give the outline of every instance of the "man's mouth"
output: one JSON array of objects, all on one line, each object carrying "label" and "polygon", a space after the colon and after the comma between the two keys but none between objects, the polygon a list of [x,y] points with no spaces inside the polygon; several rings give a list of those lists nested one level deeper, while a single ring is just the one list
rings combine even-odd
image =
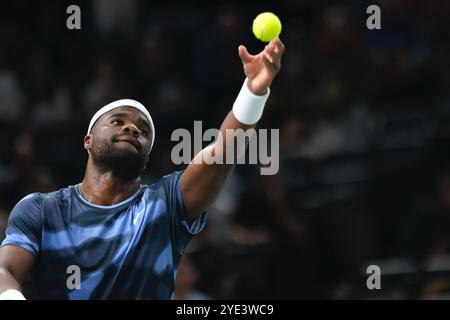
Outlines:
[{"label": "man's mouth", "polygon": [[134,146],[136,150],[140,151],[140,145],[135,139],[123,137],[121,138],[116,138],[115,137],[114,142],[126,142]]}]

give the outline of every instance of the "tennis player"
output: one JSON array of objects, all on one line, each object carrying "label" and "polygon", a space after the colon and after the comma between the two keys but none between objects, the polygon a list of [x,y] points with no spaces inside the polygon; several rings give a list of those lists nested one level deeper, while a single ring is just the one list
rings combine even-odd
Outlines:
[{"label": "tennis player", "polygon": [[[11,212],[5,238],[0,249],[0,299],[26,299],[20,290],[25,277],[30,272],[34,286],[32,298],[43,299],[172,299],[176,272],[182,255],[191,237],[199,233],[205,226],[206,214],[205,210],[216,198],[233,167],[229,164],[191,163],[185,170],[169,174],[150,186],[141,184],[140,176],[147,164],[155,139],[155,126],[147,109],[139,102],[128,98],[110,103],[96,112],[90,121],[84,143],[88,158],[83,182],[49,193],[31,193],[18,202]],[[284,46],[278,38],[273,40],[258,55],[251,55],[244,46],[239,46],[238,50],[246,78],[232,109],[223,121],[220,130],[224,138],[226,129],[248,129],[256,126],[270,92],[269,88],[279,69]],[[195,157],[206,157],[226,153],[226,143],[215,143],[204,149]]]}]

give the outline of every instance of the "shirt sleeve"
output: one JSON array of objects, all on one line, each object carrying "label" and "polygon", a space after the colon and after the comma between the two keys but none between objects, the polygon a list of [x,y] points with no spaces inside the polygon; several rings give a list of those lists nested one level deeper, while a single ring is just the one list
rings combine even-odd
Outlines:
[{"label": "shirt sleeve", "polygon": [[1,245],[2,246],[14,244],[19,246],[27,250],[37,257],[39,253],[42,228],[41,201],[38,194],[30,194],[18,202],[12,211],[8,220],[8,223],[6,231],[6,236]]},{"label": "shirt sleeve", "polygon": [[174,241],[178,252],[182,254],[192,236],[198,234],[204,229],[206,222],[206,211],[204,212],[195,220],[189,225],[185,218],[185,209],[180,186],[180,179],[183,171],[177,171],[162,178],[162,184],[165,193],[171,221],[171,226],[172,238]]}]

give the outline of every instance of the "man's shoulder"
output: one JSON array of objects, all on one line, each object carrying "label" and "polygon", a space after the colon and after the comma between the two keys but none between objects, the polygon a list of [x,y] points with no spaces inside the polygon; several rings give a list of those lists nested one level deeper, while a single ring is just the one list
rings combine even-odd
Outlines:
[{"label": "man's shoulder", "polygon": [[44,201],[47,199],[51,199],[60,200],[67,199],[71,194],[70,188],[73,186],[69,186],[55,191],[45,192],[37,192],[31,193],[27,195],[20,200],[18,201],[17,205],[39,205]]},{"label": "man's shoulder", "polygon": [[181,175],[183,174],[184,170],[180,171],[174,171],[170,173],[166,174],[162,176],[158,179],[151,182],[152,183],[142,185],[142,187],[149,190],[161,188],[161,186],[169,181],[171,181],[178,180]]},{"label": "man's shoulder", "polygon": [[144,189],[144,193],[152,193],[165,188],[167,184],[173,183],[177,183],[179,180],[181,176],[184,171],[174,171],[170,173],[165,175],[164,175],[156,181],[148,185],[146,184],[141,187]]}]

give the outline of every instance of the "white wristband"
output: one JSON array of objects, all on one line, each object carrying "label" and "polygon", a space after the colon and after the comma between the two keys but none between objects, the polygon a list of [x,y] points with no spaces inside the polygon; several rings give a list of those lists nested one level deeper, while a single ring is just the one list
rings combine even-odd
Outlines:
[{"label": "white wristband", "polygon": [[236,119],[240,122],[245,125],[252,125],[259,121],[262,115],[264,108],[266,102],[269,96],[270,92],[270,88],[268,88],[267,93],[261,96],[256,95],[251,92],[248,88],[247,83],[249,78],[246,78],[237,98],[236,99],[233,106],[233,113]]},{"label": "white wristband", "polygon": [[26,300],[26,299],[20,291],[13,289],[9,289],[0,294],[0,300]]}]

